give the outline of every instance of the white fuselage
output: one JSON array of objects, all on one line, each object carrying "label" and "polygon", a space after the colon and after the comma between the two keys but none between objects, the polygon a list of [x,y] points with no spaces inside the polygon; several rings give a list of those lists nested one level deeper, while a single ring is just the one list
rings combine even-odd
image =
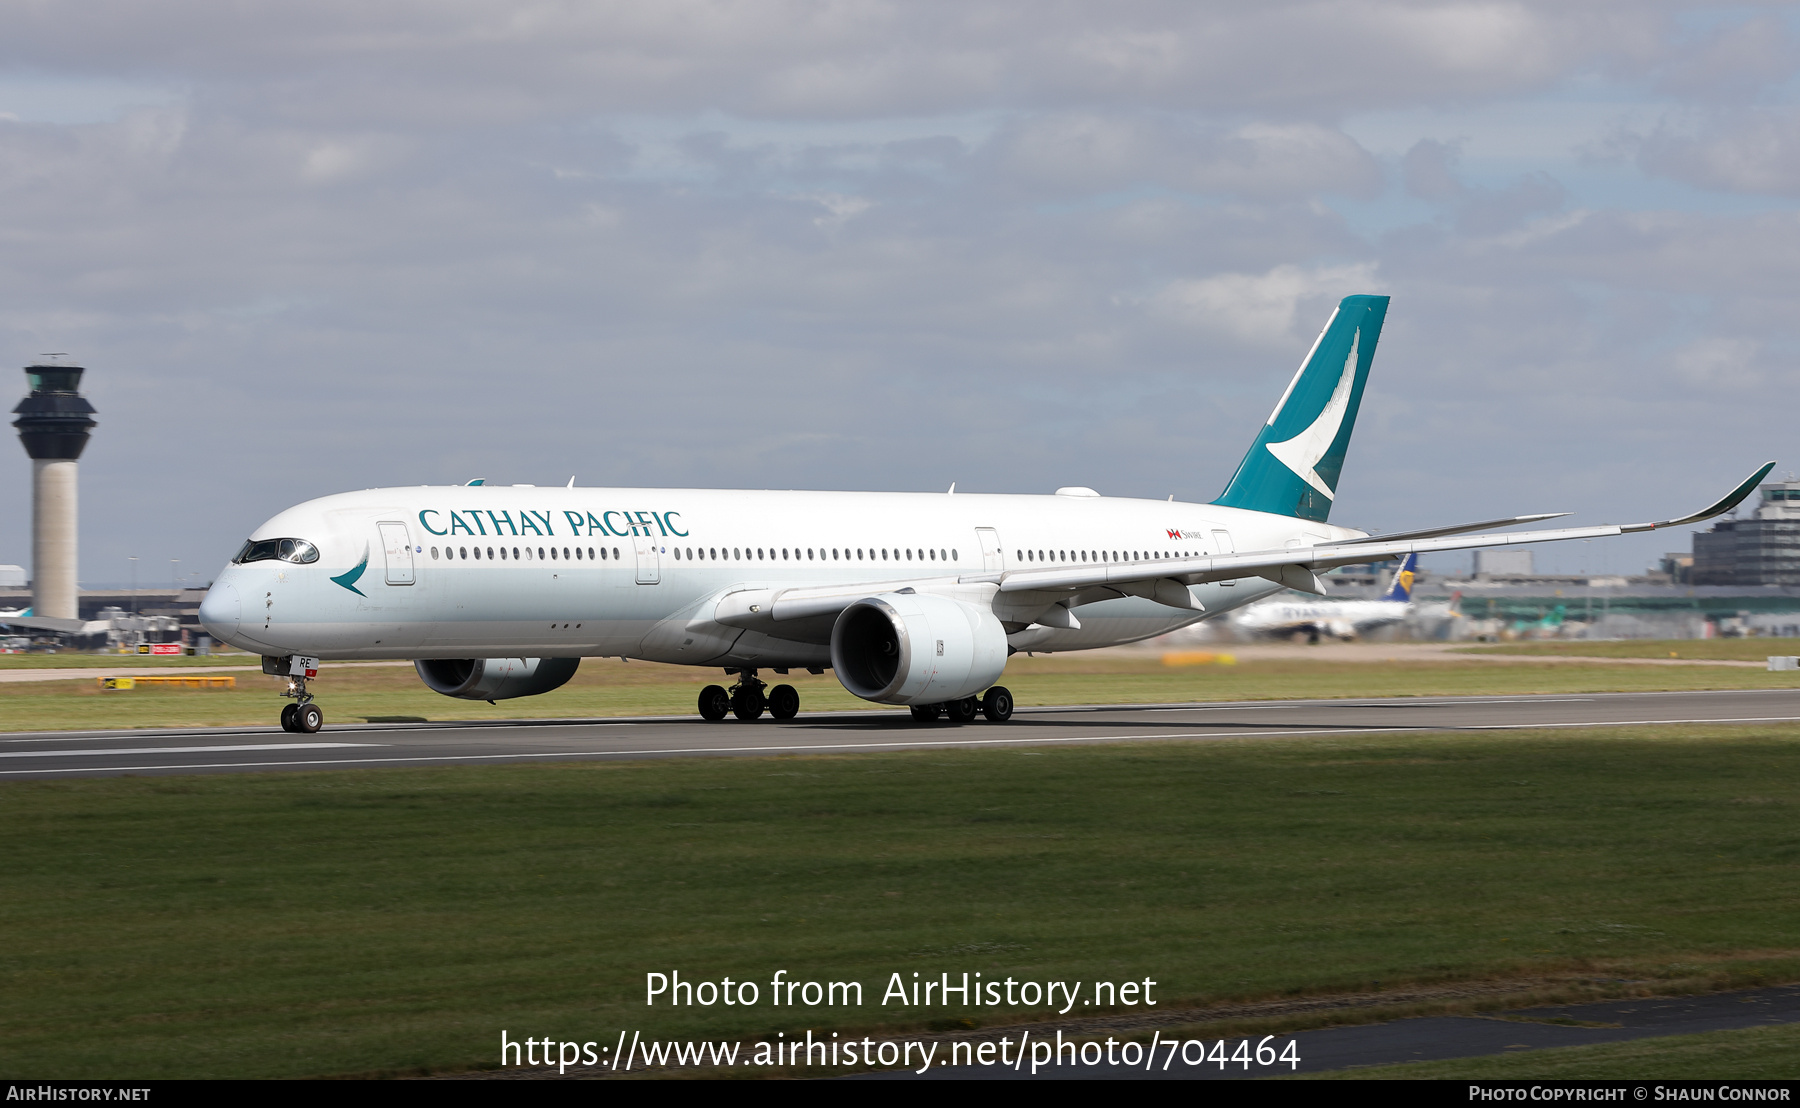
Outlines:
[{"label": "white fuselage", "polygon": [[267,655],[303,654],[335,659],[623,656],[690,665],[829,666],[829,634],[815,625],[745,630],[712,619],[720,596],[743,588],[905,587],[994,604],[1014,648],[1046,652],[1095,648],[1141,640],[1240,606],[1279,588],[1260,577],[1191,587],[1206,615],[1130,596],[1076,606],[1079,630],[1025,623],[982,577],[1022,569],[1269,549],[1354,537],[1362,533],[1305,520],[1207,505],[1078,495],[1000,495],[456,486],[367,490],[324,497],[283,511],[256,530],[251,539],[298,538],[316,545],[320,557],[309,565],[270,559],[230,565],[217,577],[200,614],[209,630],[232,645]]}]

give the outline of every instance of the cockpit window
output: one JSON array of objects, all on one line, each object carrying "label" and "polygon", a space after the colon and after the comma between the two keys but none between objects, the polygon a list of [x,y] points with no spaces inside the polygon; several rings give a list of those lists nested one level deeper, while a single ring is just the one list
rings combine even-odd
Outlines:
[{"label": "cockpit window", "polygon": [[316,547],[307,540],[295,538],[248,540],[232,560],[235,565],[259,561],[277,559],[293,563],[306,564],[318,561],[319,554]]}]

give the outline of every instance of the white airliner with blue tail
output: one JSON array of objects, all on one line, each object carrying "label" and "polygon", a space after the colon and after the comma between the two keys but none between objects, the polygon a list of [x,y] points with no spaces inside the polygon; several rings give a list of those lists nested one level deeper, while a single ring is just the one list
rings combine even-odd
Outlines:
[{"label": "white airliner with blue tail", "polygon": [[1280,636],[1306,634],[1314,644],[1327,635],[1348,641],[1380,629],[1405,622],[1413,610],[1412,592],[1417,571],[1417,553],[1408,553],[1396,569],[1388,589],[1378,598],[1372,600],[1326,599],[1308,602],[1271,598],[1246,607],[1235,613],[1231,622],[1235,630],[1257,635]]},{"label": "white airliner with blue tail", "polygon": [[702,689],[698,709],[707,719],[795,716],[800,700],[792,685],[767,686],[758,671],[831,670],[847,690],[874,703],[909,706],[920,721],[1010,718],[1012,696],[998,683],[1012,652],[1085,650],[1140,641],[1231,610],[1285,587],[1322,595],[1319,571],[1414,553],[1605,536],[1688,524],[1730,511],[1774,465],[1765,465],[1722,500],[1691,516],[1654,523],[1470,534],[1560,514],[1518,516],[1374,537],[1327,521],[1389,300],[1360,294],[1341,301],[1218,499],[1206,504],[1105,497],[1081,487],[1045,495],[923,494],[469,485],[378,489],[327,496],[285,510],[259,527],[216,580],[199,610],[202,623],[217,639],[264,656],[264,671],[289,677],[283,727],[315,733],[324,719],[307,686],[323,659],[412,659],[424,684],[448,696],[487,701],[546,693],[568,682],[583,657],[612,656],[723,669],[736,682]]}]

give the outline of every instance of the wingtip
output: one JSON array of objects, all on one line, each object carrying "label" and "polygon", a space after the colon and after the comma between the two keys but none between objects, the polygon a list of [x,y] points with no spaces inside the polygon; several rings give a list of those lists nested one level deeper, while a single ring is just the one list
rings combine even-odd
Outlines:
[{"label": "wingtip", "polygon": [[1777,462],[1770,461],[1759,468],[1723,498],[1699,512],[1683,517],[1646,525],[1634,525],[1627,527],[1625,531],[1641,531],[1688,525],[1711,519],[1735,509],[1773,469]]}]

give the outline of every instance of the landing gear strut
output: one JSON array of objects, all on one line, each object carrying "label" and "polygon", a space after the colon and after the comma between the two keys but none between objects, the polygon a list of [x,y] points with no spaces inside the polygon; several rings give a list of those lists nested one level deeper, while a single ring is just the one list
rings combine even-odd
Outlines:
[{"label": "landing gear strut", "polygon": [[287,684],[280,696],[294,699],[296,703],[284,706],[280,714],[280,723],[283,730],[294,733],[315,734],[322,728],[323,714],[308,690],[307,681],[317,677],[319,659],[297,656],[275,657],[264,656],[263,661],[263,673],[287,677]]},{"label": "landing gear strut", "polygon": [[782,684],[771,688],[756,676],[756,670],[751,668],[733,669],[739,680],[729,689],[716,685],[706,686],[699,695],[699,712],[706,720],[722,720],[729,713],[742,720],[756,720],[766,711],[777,720],[792,719],[799,711],[799,693],[790,685]]}]

